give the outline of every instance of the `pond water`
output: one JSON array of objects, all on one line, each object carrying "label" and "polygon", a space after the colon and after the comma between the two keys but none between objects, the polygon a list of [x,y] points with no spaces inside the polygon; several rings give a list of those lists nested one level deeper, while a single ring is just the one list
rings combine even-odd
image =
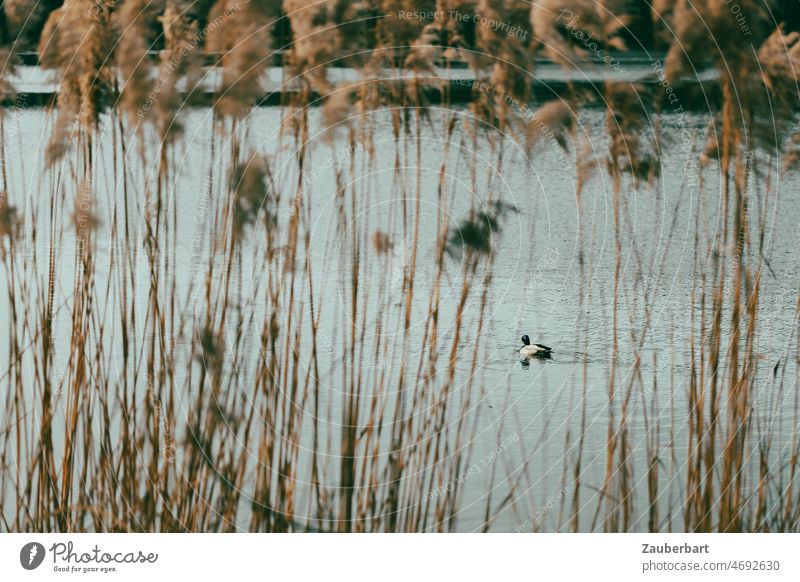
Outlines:
[{"label": "pond water", "polygon": [[[579,530],[591,530],[605,471],[610,416],[618,422],[627,388],[633,386],[627,411],[634,507],[633,529],[647,529],[646,442],[655,436],[660,448],[661,529],[683,530],[680,500],[684,500],[691,337],[699,333],[701,275],[711,273],[712,243],[722,223],[717,166],[701,169],[678,136],[678,123],[687,123],[694,140],[701,141],[708,123],[702,116],[661,116],[663,143],[661,173],[652,184],[625,182],[619,233],[615,228],[613,187],[604,168],[608,142],[603,111],[583,112],[578,131],[581,145],[565,151],[546,141],[527,153],[513,138],[480,130],[475,137],[467,109],[433,111],[418,136],[396,139],[388,111],[373,112],[360,120],[371,128],[367,140],[323,128],[318,110],[311,111],[302,229],[310,242],[299,264],[311,267],[290,311],[279,313],[281,327],[297,331],[297,370],[313,373],[320,386],[320,452],[334,491],[341,454],[338,443],[349,387],[360,371],[365,394],[380,393],[380,399],[363,398],[361,422],[376,402],[392,415],[398,378],[405,371],[413,388],[425,353],[431,295],[438,268],[436,250],[443,223],[455,232],[472,210],[498,199],[512,206],[494,236],[494,259],[482,258],[471,276],[463,254],[445,256],[438,299],[440,366],[428,380],[432,395],[448,383],[445,364],[455,335],[457,309],[465,277],[473,284],[464,305],[452,388],[456,404],[445,413],[448,428],[466,422],[465,439],[453,439],[447,456],[459,450],[466,456],[448,481],[427,483],[421,466],[404,475],[403,488],[420,488],[419,497],[433,500],[458,486],[460,504],[453,529],[470,532],[483,528],[488,505],[492,531],[566,530],[575,488],[574,466],[581,446]],[[765,221],[763,255],[769,260],[759,308],[758,343],[759,383],[751,404],[765,422],[751,436],[753,450],[764,433],[772,436],[774,469],[784,464],[798,433],[795,414],[797,324],[795,307],[800,280],[800,184],[796,174],[781,174],[767,197],[762,176],[753,179],[753,201]],[[38,276],[46,273],[52,198],[59,223],[54,368],[67,369],[76,241],[68,226],[74,189],[54,171],[40,170],[52,121],[43,110],[15,111],[6,146],[9,189],[31,228],[38,223],[40,235],[17,251],[38,257]],[[192,290],[204,280],[220,183],[208,184],[209,167],[225,166],[228,143],[216,149],[212,160],[210,110],[188,111],[169,180],[175,235],[161,251],[174,270],[175,289],[161,289],[165,301],[174,294],[184,315],[200,304]],[[296,148],[279,130],[288,113],[280,108],[255,109],[245,125],[243,143],[269,158],[275,181],[286,191],[276,209],[278,233],[288,228],[297,179]],[[247,237],[240,272],[242,286],[231,291],[243,314],[244,360],[238,386],[248,396],[266,313],[262,237]],[[94,191],[101,225],[97,233],[97,289],[108,284],[112,215],[122,195],[109,125],[102,135]],[[308,453],[314,445],[310,421],[299,429],[296,522],[306,523],[310,483]],[[149,156],[147,170],[130,176],[129,218],[141,242],[144,182],[154,180],[158,159]],[[110,327],[105,339],[112,368],[122,358],[114,300],[99,294],[97,306]],[[517,352],[522,334],[553,348],[553,358],[523,362]],[[147,308],[148,253],[141,251],[133,266],[140,309]],[[620,249],[617,324],[619,354],[612,363],[617,243]],[[409,263],[417,244],[409,328],[404,327]],[[594,160],[600,165],[578,190],[576,164]],[[387,234],[393,243],[386,253],[376,253],[371,241],[376,230]],[[186,334],[166,341],[176,360],[187,350]],[[191,400],[178,397],[177,425],[191,416]],[[0,333],[0,368],[8,368],[9,334]],[[235,527],[248,529],[249,503],[246,491]],[[772,373],[780,361],[789,385],[779,391]],[[253,476],[258,462],[257,442],[240,442],[243,451],[253,457]],[[752,488],[758,462],[749,457],[743,470]],[[453,114],[462,120],[449,140],[443,127]],[[392,449],[389,430],[379,437],[382,459]],[[9,321],[9,298],[2,292],[0,321]],[[617,393],[609,403],[609,372],[615,368]],[[358,308],[353,308],[354,265],[358,265]],[[0,269],[0,289],[6,289],[8,273]],[[140,377],[136,385],[144,396],[148,381]],[[311,400],[297,403],[311,416]],[[188,380],[185,371],[178,371],[177,386]],[[64,164],[62,178],[76,169]],[[310,318],[319,317],[315,336]],[[434,515],[425,528],[437,529]],[[68,401],[57,404],[63,416]]]}]

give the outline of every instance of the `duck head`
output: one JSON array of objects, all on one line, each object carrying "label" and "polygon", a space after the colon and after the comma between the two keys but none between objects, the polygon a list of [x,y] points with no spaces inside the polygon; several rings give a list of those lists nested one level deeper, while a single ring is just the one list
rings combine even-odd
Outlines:
[{"label": "duck head", "polygon": [[521,340],[525,346],[530,345],[529,335],[523,335],[521,339]]}]

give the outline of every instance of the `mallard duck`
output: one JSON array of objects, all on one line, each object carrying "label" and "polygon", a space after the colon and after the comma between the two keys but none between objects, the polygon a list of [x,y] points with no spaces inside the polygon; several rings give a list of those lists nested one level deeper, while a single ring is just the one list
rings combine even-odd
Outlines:
[{"label": "mallard duck", "polygon": [[551,348],[542,344],[531,344],[530,340],[528,335],[523,335],[521,339],[523,345],[518,352],[524,357],[547,357],[551,356]]}]

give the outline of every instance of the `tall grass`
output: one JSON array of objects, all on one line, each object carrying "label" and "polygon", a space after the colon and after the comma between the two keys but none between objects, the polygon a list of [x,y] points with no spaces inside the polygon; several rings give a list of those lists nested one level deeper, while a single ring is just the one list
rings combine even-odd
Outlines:
[{"label": "tall grass", "polygon": [[[677,87],[691,57],[713,53],[722,98],[710,124],[699,171],[720,176],[719,215],[698,215],[693,252],[688,383],[662,387],[660,374],[647,375],[658,291],[668,277],[666,261],[655,266],[633,226],[633,196],[658,190],[661,162],[660,115],[642,102],[645,88],[609,81],[603,89],[606,123],[603,143],[589,143],[578,116],[587,96],[575,87],[530,118],[521,106],[531,99],[532,55],[542,49],[570,67],[584,58],[553,19],[560,7],[569,7],[606,46],[619,46],[623,23],[606,4],[548,2],[529,11],[536,42],[528,44],[490,27],[478,27],[472,51],[449,23],[414,23],[397,16],[420,3],[387,1],[375,23],[376,5],[299,2],[238,4],[219,0],[204,29],[175,3],[126,2],[117,10],[87,21],[90,2],[69,2],[50,17],[41,39],[40,58],[61,80],[57,103],[47,111],[48,156],[34,160],[41,188],[30,201],[22,180],[5,180],[0,206],[0,259],[4,267],[7,354],[3,355],[4,426],[0,427],[0,518],[7,531],[415,531],[490,530],[503,513],[518,512],[535,490],[536,470],[527,457],[510,469],[491,456],[479,522],[464,524],[464,476],[477,466],[488,437],[480,431],[487,359],[497,244],[516,209],[500,197],[509,143],[535,153],[543,135],[574,157],[579,231],[580,307],[585,326],[577,421],[566,433],[563,454],[563,509],[549,527],[568,530],[796,531],[798,527],[798,435],[777,443],[773,421],[791,401],[793,425],[798,425],[797,373],[800,353],[787,350],[767,377],[781,409],[764,412],[758,344],[768,266],[769,207],[779,193],[776,179],[754,180],[777,171],[787,128],[795,117],[797,38],[762,26],[759,52],[743,51],[727,31],[729,13],[711,10],[698,16],[680,2],[674,13],[678,37],[667,62],[667,78]],[[596,308],[586,190],[594,180],[610,181],[614,254],[605,436],[600,482],[587,483],[590,319]],[[281,69],[288,92],[270,148],[261,143],[252,112],[263,95],[260,83],[274,57],[273,31],[288,22],[293,36]],[[431,72],[458,57],[497,91],[476,90],[468,111],[447,107],[448,88]],[[476,11],[496,21],[520,19],[518,2],[430,2],[440,9]],[[440,138],[435,196],[425,190],[428,130]],[[382,207],[373,178],[386,154],[392,159],[390,204]],[[358,83],[336,85],[329,76],[339,58],[361,73]],[[454,221],[459,171],[475,196],[469,210]],[[210,109],[192,106],[213,71],[221,72]],[[711,22],[725,46],[697,46],[701,22]],[[702,180],[685,187],[709,209],[711,193]],[[220,55],[210,72],[200,67],[202,47]],[[684,443],[664,426],[678,417],[687,429]],[[335,234],[336,250],[317,232],[323,221]],[[505,418],[490,439],[505,448]],[[152,42],[164,47],[155,64],[146,53]],[[688,407],[665,412],[684,390]],[[322,187],[317,169],[324,163],[331,181]],[[340,154],[324,160],[324,138]],[[398,68],[414,77],[380,79]],[[200,180],[187,157],[203,160]],[[644,441],[644,470],[633,457]],[[399,285],[373,285],[396,274]],[[791,336],[797,346],[797,314]],[[192,219],[194,240],[185,240]],[[632,420],[641,409],[643,427]]]}]

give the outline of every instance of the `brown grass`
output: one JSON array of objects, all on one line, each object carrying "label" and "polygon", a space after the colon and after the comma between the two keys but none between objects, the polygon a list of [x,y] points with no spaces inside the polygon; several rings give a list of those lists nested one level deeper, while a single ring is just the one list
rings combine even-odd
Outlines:
[{"label": "brown grass", "polygon": [[[611,185],[615,258],[603,478],[596,488],[586,481],[588,358],[577,386],[578,426],[569,428],[564,445],[564,507],[553,527],[574,530],[797,531],[800,518],[797,478],[800,443],[794,433],[787,461],[774,470],[777,442],[754,397],[763,376],[756,346],[768,267],[764,252],[767,197],[777,194],[767,179],[753,200],[752,160],[771,168],[788,135],[770,130],[789,127],[795,115],[798,38],[762,28],[759,53],[740,50],[724,9],[695,15],[680,1],[673,12],[678,38],[667,62],[667,77],[677,83],[687,64],[678,43],[693,55],[709,54],[720,76],[721,106],[714,114],[706,164],[721,175],[719,236],[695,239],[689,377],[686,408],[670,414],[687,422],[687,441],[664,437],[664,403],[678,401],[675,388],[645,374],[655,298],[667,267],[650,276],[631,227],[631,194],[658,183],[661,143],[650,138],[652,110],[641,105],[642,88],[609,82],[605,87],[607,154],[591,160],[575,119],[584,95],[571,91],[563,103],[543,106],[535,126],[510,101],[478,91],[463,128],[455,109],[430,107],[428,99],[438,80],[374,83],[375,72],[398,63],[398,45],[407,48],[402,62],[408,71],[429,72],[435,62],[468,53],[452,24],[411,23],[394,15],[419,3],[385,2],[389,17],[369,27],[371,54],[352,58],[365,82],[335,88],[328,76],[333,62],[365,41],[347,20],[375,12],[373,5],[285,1],[283,17],[272,3],[250,3],[240,10],[220,0],[208,19],[225,18],[197,45],[198,26],[172,4],[159,16],[147,2],[129,2],[98,20],[85,19],[89,2],[70,2],[50,16],[40,44],[42,62],[62,79],[44,174],[52,190],[23,218],[24,194],[5,184],[0,203],[0,255],[6,282],[8,365],[0,374],[7,409],[0,437],[0,517],[5,531],[457,531],[464,493],[459,476],[473,464],[481,398],[497,237],[512,209],[492,193],[453,229],[447,215],[454,206],[450,148],[459,149],[473,192],[500,190],[501,176],[479,170],[478,141],[486,139],[494,166],[502,173],[507,137],[536,150],[544,127],[575,160],[579,217],[580,317],[587,321],[594,307],[584,192],[598,167],[606,167]],[[318,240],[312,237],[315,153],[311,107],[321,98],[326,129],[348,153],[333,163],[335,202],[328,215],[342,247],[336,256],[341,302],[321,291],[328,275],[317,271]],[[201,191],[185,192],[180,167],[188,106],[181,84],[198,82],[200,46],[219,52],[222,75],[205,144],[191,143],[210,160]],[[284,77],[298,88],[282,112],[278,156],[265,158],[250,137],[250,112],[262,96],[261,79],[272,58],[271,33],[282,17],[288,19],[294,38],[284,62]],[[468,60],[475,74],[522,104],[530,100],[531,51],[539,48],[483,26]],[[532,29],[549,52],[571,67],[584,58],[553,20],[566,5],[608,46],[619,46],[620,20],[585,2],[544,2],[531,11]],[[367,213],[375,184],[359,179],[377,168],[375,110],[386,108],[392,121],[394,173],[391,229]],[[487,531],[520,498],[535,469],[525,461],[520,468],[490,467],[482,524],[466,526]],[[443,138],[436,210],[422,206],[423,129],[429,124]],[[185,264],[178,196],[193,196],[200,232],[188,289],[180,281]],[[498,21],[519,18],[520,4],[483,0],[476,3],[429,2],[431,8],[475,10]],[[774,367],[770,388],[793,403],[792,419],[798,421],[797,378],[786,377],[786,360]],[[149,32],[157,15],[164,20],[164,49],[157,64],[148,61]],[[376,289],[368,278],[394,270],[402,242],[400,289]],[[729,42],[717,48],[705,44],[701,20]],[[145,115],[140,115],[156,75],[165,83]],[[622,275],[622,259],[634,256],[635,284]],[[427,212],[436,218],[432,234],[420,231]],[[644,468],[633,460],[639,440],[644,441]],[[104,191],[109,166],[118,197]],[[493,486],[503,478],[508,492],[498,498]],[[645,419],[643,430],[631,421],[637,408]],[[620,361],[621,346],[635,354],[631,362]],[[432,242],[432,257],[421,254],[425,242]],[[636,522],[644,503],[647,525]]]}]

